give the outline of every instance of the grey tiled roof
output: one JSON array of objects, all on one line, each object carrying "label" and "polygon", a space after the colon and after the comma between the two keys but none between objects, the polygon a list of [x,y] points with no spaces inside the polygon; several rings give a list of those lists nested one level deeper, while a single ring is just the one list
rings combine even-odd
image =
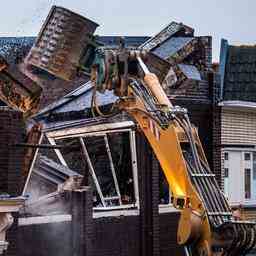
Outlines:
[{"label": "grey tiled roof", "polygon": [[256,46],[229,46],[228,51],[225,71],[224,90],[223,100],[235,100],[256,102]]},{"label": "grey tiled roof", "polygon": [[7,59],[8,63],[13,64],[20,59],[25,56],[33,44],[35,37],[0,37],[0,55]]},{"label": "grey tiled roof", "polygon": [[[25,56],[28,52],[32,46],[36,38],[34,37],[0,37],[0,55],[1,55],[6,58],[9,63],[14,65],[16,61],[16,57],[17,58],[19,54],[21,58]],[[142,36],[126,36],[125,39],[127,46],[137,47],[147,40],[150,37]],[[118,36],[99,36],[97,40],[105,45],[112,46],[119,44],[118,43]]]}]

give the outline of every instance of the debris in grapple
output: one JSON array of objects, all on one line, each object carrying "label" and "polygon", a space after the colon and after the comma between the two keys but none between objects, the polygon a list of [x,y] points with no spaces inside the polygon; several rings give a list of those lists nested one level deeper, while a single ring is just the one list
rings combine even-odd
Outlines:
[{"label": "debris in grapple", "polygon": [[16,68],[9,67],[6,61],[1,57],[0,60],[0,99],[6,103],[10,107],[25,113],[27,115],[35,114],[38,110],[41,93],[42,90],[40,86],[27,77]]},{"label": "debris in grapple", "polygon": [[52,74],[65,80],[72,80],[77,74],[78,68],[83,66],[86,62],[90,62],[90,55],[95,47],[95,43],[93,40],[93,34],[98,25],[94,22],[62,7],[53,6],[39,34],[35,43],[26,59],[26,63],[47,71]]}]

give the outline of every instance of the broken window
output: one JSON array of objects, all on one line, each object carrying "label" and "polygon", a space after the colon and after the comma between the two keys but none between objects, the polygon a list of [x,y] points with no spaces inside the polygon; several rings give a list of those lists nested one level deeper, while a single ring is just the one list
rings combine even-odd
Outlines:
[{"label": "broken window", "polygon": [[[59,190],[67,185],[66,178],[70,178],[74,176],[79,177],[79,185],[84,186],[90,185],[93,190],[93,205],[95,210],[104,210],[138,208],[139,202],[138,182],[136,150],[135,131],[129,127],[112,130],[101,131],[95,125],[96,132],[81,133],[78,127],[79,134],[71,135],[64,129],[59,132],[64,136],[52,136],[55,132],[44,134],[44,138],[42,142],[46,148],[39,148],[36,155],[30,171],[30,178],[39,173],[48,178],[49,180],[53,178],[58,180],[55,187]],[[34,181],[28,180],[24,190],[28,192],[30,185]],[[45,193],[40,191],[39,198],[44,197]],[[73,180],[67,184],[78,184]],[[52,189],[50,191],[43,189],[48,193],[53,193]],[[82,129],[86,130],[88,128],[84,127]]]},{"label": "broken window", "polygon": [[93,203],[95,208],[100,209],[109,208],[111,207],[116,208],[125,207],[123,208],[136,207],[138,204],[138,191],[137,170],[136,159],[135,136],[134,131],[130,130],[129,131],[113,132],[108,132],[97,134],[93,134],[85,135],[73,138],[65,138],[57,140],[50,139],[50,143],[57,145],[66,145],[63,149],[59,150],[59,157],[63,160],[68,167],[75,170],[86,177],[89,177],[91,183],[87,181],[93,186]]},{"label": "broken window", "polygon": [[73,170],[84,176],[84,185],[91,184],[93,189],[93,204],[96,209],[115,208],[124,207],[122,208],[138,207],[138,192],[137,169],[136,151],[135,144],[135,132],[131,130],[127,130],[119,132],[106,132],[98,134],[93,133],[88,135],[58,139],[49,139],[50,143],[58,146],[65,145],[64,147],[56,151],[61,162]]},{"label": "broken window", "polygon": [[68,207],[65,203],[61,203],[61,198],[57,196],[64,190],[71,190],[80,187],[83,177],[83,176],[69,168],[64,161],[59,152],[61,146],[51,145],[45,135],[43,135],[36,150],[33,161],[32,161],[29,173],[23,192],[28,198],[24,212],[25,214],[42,215],[51,213],[63,213],[68,211]]}]

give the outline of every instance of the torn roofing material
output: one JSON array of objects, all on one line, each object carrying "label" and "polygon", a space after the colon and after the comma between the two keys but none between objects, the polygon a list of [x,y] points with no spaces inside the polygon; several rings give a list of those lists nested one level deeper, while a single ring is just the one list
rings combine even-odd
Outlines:
[{"label": "torn roofing material", "polygon": [[151,51],[157,47],[162,44],[167,40],[174,36],[177,36],[177,34],[180,33],[178,36],[192,36],[192,38],[194,34],[194,30],[191,28],[181,23],[179,23],[172,21],[174,22],[172,22],[161,30],[161,31],[141,45],[140,48],[145,49],[143,50]]},{"label": "torn roofing material", "polygon": [[[33,117],[36,121],[43,119],[48,115],[54,112],[55,113],[62,113],[74,111],[85,111],[86,109],[90,109],[91,105],[91,101],[93,92],[93,86],[91,82],[92,81],[89,81],[72,92],[61,98],[60,100],[56,101],[40,111],[38,114]],[[117,99],[117,98],[113,93],[112,91],[108,91],[103,94],[97,92],[97,102],[99,106],[108,105],[114,103]]]},{"label": "torn roofing material", "polygon": [[200,73],[196,67],[192,65],[180,64],[178,64],[179,67],[185,76],[189,79],[195,80],[197,81],[201,81],[201,77]]},{"label": "torn roofing material", "polygon": [[225,73],[224,80],[223,96],[223,100],[227,101],[228,100],[234,100],[256,102],[256,57],[256,46],[233,46],[229,45],[226,57]]},{"label": "torn roofing material", "polygon": [[186,45],[191,42],[194,38],[192,37],[171,37],[158,47],[153,50],[153,53],[159,56],[160,58],[167,59],[172,56]]},{"label": "torn roofing material", "polygon": [[65,181],[71,177],[78,177],[82,178],[83,176],[76,172],[63,165],[57,163],[51,159],[50,160],[47,156],[41,155],[39,155],[38,158],[39,160],[33,171],[33,173],[34,173],[47,180],[57,185],[64,183]]}]

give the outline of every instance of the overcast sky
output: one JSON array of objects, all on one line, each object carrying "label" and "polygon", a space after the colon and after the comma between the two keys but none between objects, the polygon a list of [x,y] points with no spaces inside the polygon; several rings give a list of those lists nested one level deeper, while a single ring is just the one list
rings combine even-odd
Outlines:
[{"label": "overcast sky", "polygon": [[0,17],[0,36],[33,36],[37,34],[50,8],[53,4],[63,6],[81,14],[97,22],[100,26],[97,30],[97,34],[102,35],[153,35],[170,22],[174,20],[193,27],[195,30],[196,35],[211,35],[213,38],[213,52],[214,60],[218,60],[220,43],[221,38],[227,38],[231,44],[255,44],[256,38],[256,17],[255,13],[256,7],[256,0],[171,0],[160,0],[156,1],[150,0],[50,0],[1,0]]}]

